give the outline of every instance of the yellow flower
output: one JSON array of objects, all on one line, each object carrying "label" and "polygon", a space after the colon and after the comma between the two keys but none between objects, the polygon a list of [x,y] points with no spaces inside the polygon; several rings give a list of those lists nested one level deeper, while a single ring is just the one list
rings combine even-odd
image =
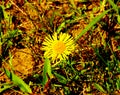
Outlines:
[{"label": "yellow flower", "polygon": [[56,33],[54,33],[53,36],[48,35],[45,39],[45,41],[43,43],[43,48],[41,48],[45,51],[44,56],[44,57],[51,58],[52,61],[58,60],[62,61],[60,60],[68,59],[68,55],[69,55],[74,51],[75,47],[74,40],[73,39],[69,34],[65,33],[60,33],[59,35]]}]

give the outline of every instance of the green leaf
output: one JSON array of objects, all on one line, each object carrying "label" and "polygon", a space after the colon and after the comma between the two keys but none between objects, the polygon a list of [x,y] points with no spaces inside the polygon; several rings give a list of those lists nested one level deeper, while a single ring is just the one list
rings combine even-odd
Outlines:
[{"label": "green leaf", "polygon": [[42,82],[44,86],[47,82],[48,80],[48,77],[52,78],[51,67],[50,60],[47,58],[46,58],[44,63],[43,72],[43,82]]},{"label": "green leaf", "polygon": [[120,15],[117,15],[117,19],[119,25],[120,23]]},{"label": "green leaf", "polygon": [[81,74],[84,74],[87,70],[88,69],[83,69],[82,71],[81,69]]},{"label": "green leaf", "polygon": [[26,84],[22,79],[17,76],[12,72],[8,71],[10,70],[4,69],[5,72],[9,79],[10,78],[12,82],[13,80],[13,83],[19,87],[23,92],[32,93],[32,91],[30,87],[28,87],[30,86]]},{"label": "green leaf", "polygon": [[65,24],[67,23],[63,22],[62,22],[58,28],[57,30],[57,34],[58,32],[59,34],[63,27],[64,28],[65,28]]},{"label": "green leaf", "polygon": [[54,73],[54,74],[57,78],[60,83],[66,84],[67,83],[67,79],[63,76],[55,72]]},{"label": "green leaf", "polygon": [[0,93],[1,93],[6,90],[16,85],[12,84],[4,83],[5,84],[0,84]]},{"label": "green leaf", "polygon": [[108,0],[111,5],[116,12],[119,13],[118,8],[118,6],[112,1],[114,0]]},{"label": "green leaf", "polygon": [[106,87],[108,92],[110,92],[110,83],[109,85],[106,81]]},{"label": "green leaf", "polygon": [[118,50],[120,50],[120,46],[118,46]]},{"label": "green leaf", "polygon": [[117,78],[116,84],[117,90],[120,90],[120,77],[118,80]]},{"label": "green leaf", "polygon": [[6,7],[3,5],[0,6],[2,8],[3,12],[3,16],[6,21],[7,21],[8,25],[12,23],[12,17],[10,17],[10,12],[5,11]]},{"label": "green leaf", "polygon": [[95,88],[101,92],[107,93],[103,88],[102,86],[96,83],[94,83]]},{"label": "green leaf", "polygon": [[80,34],[75,38],[75,42],[76,41],[83,35],[93,26],[106,14],[110,11],[110,10],[111,9],[107,10],[102,13],[98,16],[93,19],[86,27],[81,33],[80,31]]}]

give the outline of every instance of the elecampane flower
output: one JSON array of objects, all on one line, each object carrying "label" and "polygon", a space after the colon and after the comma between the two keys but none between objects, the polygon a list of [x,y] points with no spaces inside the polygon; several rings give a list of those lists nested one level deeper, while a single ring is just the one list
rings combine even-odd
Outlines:
[{"label": "elecampane flower", "polygon": [[58,36],[57,33],[54,33],[53,36],[48,35],[45,39],[45,41],[43,43],[43,48],[41,48],[45,51],[44,56],[45,57],[53,59],[51,60],[54,61],[59,59],[60,60],[68,59],[68,55],[69,55],[74,51],[75,47],[74,40],[73,39],[69,34],[65,33],[60,33]]}]

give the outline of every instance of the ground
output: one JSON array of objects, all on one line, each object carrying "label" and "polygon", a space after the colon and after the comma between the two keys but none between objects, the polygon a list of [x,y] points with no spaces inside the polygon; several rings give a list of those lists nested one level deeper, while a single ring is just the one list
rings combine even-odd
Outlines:
[{"label": "ground", "polygon": [[[119,95],[120,85],[120,31],[119,10],[120,2],[115,0],[63,0],[5,0],[0,1],[0,66],[1,64],[0,73],[0,93],[3,95],[21,95],[30,93],[30,95],[84,95]],[[46,66],[45,65],[44,51],[42,50],[43,44],[46,36],[55,34],[53,32],[60,33],[68,33],[75,41],[75,50],[69,55],[69,59],[61,61],[57,65],[49,59],[51,65],[50,66],[51,70],[45,71]],[[23,80],[20,86],[13,77],[11,77],[15,75],[18,79]],[[44,78],[48,77],[47,78],[47,82],[43,85]],[[24,85],[23,81],[29,86],[28,88]],[[24,89],[26,88],[27,90],[21,90],[21,85]],[[5,69],[10,70],[6,74]],[[101,18],[98,17],[106,12]],[[48,74],[51,72],[52,73],[52,77]],[[14,75],[8,75],[13,73],[14,71]],[[47,74],[42,74],[47,71]],[[13,84],[17,84],[17,85],[10,86]],[[99,20],[94,19],[95,17]],[[106,11],[110,9],[107,13]],[[31,91],[29,90],[30,86]]]}]

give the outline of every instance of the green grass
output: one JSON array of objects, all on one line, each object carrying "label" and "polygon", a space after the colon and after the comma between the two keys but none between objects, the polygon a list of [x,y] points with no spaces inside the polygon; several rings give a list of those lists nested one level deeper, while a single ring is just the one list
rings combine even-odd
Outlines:
[{"label": "green grass", "polygon": [[[0,93],[5,94],[10,92],[22,94],[26,94],[30,93],[35,94],[50,94],[55,95],[53,94],[60,95],[58,94],[67,95],[74,95],[72,94],[80,95],[85,94],[89,95],[96,94],[94,95],[110,94],[114,95],[119,92],[120,88],[120,42],[119,44],[120,39],[120,35],[119,30],[115,29],[115,25],[119,27],[120,20],[119,22],[119,2],[114,2],[111,0],[97,2],[91,2],[91,4],[95,4],[96,7],[99,11],[95,12],[97,10],[93,9],[89,10],[89,0],[83,0],[77,1],[78,5],[72,0],[68,0],[66,4],[64,0],[62,3],[58,1],[50,0],[45,4],[41,2],[35,2],[36,4],[29,2],[26,0],[25,4],[31,5],[30,9],[37,12],[37,15],[32,14],[28,14],[25,5],[21,8],[19,4],[15,6],[13,5],[16,8],[11,9],[12,2],[7,2],[5,7],[4,5],[5,1],[0,1],[1,5],[0,6],[0,57],[1,67],[0,72],[2,72],[0,75]],[[46,58],[46,60],[43,55],[44,52],[41,49],[45,36],[49,34],[51,35],[55,32],[59,33],[63,32],[71,34],[74,38],[77,46],[75,52],[70,55],[68,60],[64,60],[60,62],[53,64],[50,59]],[[15,53],[14,49],[17,50],[28,48],[32,51],[32,55],[34,63],[32,74],[20,76],[12,65],[15,63],[11,61],[15,58]],[[101,5],[104,3],[103,7],[105,11],[100,11]],[[23,24],[25,23],[24,20],[29,21],[29,25],[25,24],[25,27]],[[26,16],[19,10],[24,10]],[[78,32],[76,38],[74,35],[76,31]],[[117,42],[114,46],[113,41]],[[96,3],[100,4],[98,8]],[[6,62],[8,65],[8,67],[5,66]],[[50,8],[51,4],[52,2],[53,6]],[[62,8],[66,7],[66,11]],[[2,78],[6,79],[7,80],[2,80]],[[63,3],[67,5],[63,6]],[[35,16],[35,19],[31,18]],[[16,14],[13,12],[16,11]],[[15,17],[15,20],[12,18]],[[103,35],[106,34],[106,37]]]}]

